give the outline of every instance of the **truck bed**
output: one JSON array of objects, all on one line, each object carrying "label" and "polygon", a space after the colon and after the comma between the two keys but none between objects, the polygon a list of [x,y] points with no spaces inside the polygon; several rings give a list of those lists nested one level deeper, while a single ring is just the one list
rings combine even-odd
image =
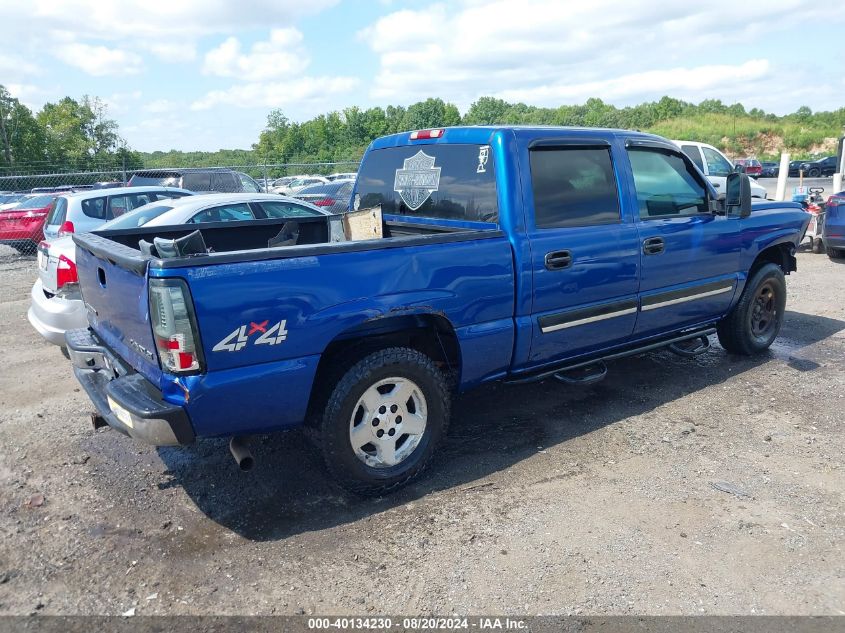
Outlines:
[{"label": "truck bed", "polygon": [[[342,242],[331,242],[329,225],[326,217],[298,218],[299,236],[296,245],[269,247],[267,242],[277,235],[289,219],[274,219],[211,223],[165,227],[142,227],[130,229],[96,231],[91,233],[75,235],[73,239],[78,246],[93,254],[142,275],[150,262],[154,268],[177,268],[216,263],[230,263],[311,256],[322,254],[395,248],[432,243],[444,243],[476,239],[482,232],[502,234],[494,225],[481,224],[477,227],[407,222],[400,219],[386,218],[383,223],[383,235],[382,239]],[[138,245],[140,240],[152,242],[154,238],[177,239],[196,231],[200,232],[210,252],[205,255],[163,259],[143,255]]]}]

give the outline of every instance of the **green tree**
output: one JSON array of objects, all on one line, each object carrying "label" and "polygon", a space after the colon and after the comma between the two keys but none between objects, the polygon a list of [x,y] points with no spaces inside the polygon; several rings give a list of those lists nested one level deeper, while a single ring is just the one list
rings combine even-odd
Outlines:
[{"label": "green tree", "polygon": [[44,159],[44,152],[45,138],[42,130],[28,108],[11,95],[4,86],[0,85],[0,165],[8,167],[40,161]]},{"label": "green tree", "polygon": [[36,120],[43,129],[46,136],[45,152],[49,160],[56,165],[71,166],[83,168],[103,165],[105,163],[114,164],[114,155],[123,142],[118,133],[118,127],[116,122],[106,117],[106,105],[98,98],[85,97],[79,102],[68,96],[56,103],[47,103],[37,115]]}]

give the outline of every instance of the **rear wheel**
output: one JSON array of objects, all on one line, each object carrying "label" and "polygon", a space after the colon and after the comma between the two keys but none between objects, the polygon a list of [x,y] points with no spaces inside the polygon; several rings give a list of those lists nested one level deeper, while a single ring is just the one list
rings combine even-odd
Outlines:
[{"label": "rear wheel", "polygon": [[843,253],[843,249],[827,247],[826,251],[829,258],[833,259],[837,259],[842,258],[845,254]]},{"label": "rear wheel", "polygon": [[398,347],[376,351],[351,364],[334,387],[326,403],[319,421],[318,436],[327,468],[342,487],[363,495],[380,495],[397,489],[420,475],[428,465],[437,446],[445,434],[449,419],[450,397],[444,376],[431,359],[417,350]]},{"label": "rear wheel", "polygon": [[768,263],[756,270],[748,281],[738,302],[717,327],[718,338],[722,346],[731,353],[750,355],[762,352],[769,348],[779,333],[782,324],[786,301],[786,287],[784,273],[777,264]]}]

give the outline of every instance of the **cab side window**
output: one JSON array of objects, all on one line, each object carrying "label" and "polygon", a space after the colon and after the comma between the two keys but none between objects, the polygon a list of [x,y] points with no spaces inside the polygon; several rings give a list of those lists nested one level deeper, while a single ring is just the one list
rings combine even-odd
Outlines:
[{"label": "cab side window", "polygon": [[698,146],[685,144],[681,146],[681,150],[689,157],[698,168],[704,171],[703,161]]},{"label": "cab side window", "polygon": [[240,204],[234,204],[217,206],[201,211],[192,217],[187,223],[221,222],[244,220],[251,220],[255,218],[249,205],[245,203]]},{"label": "cab side window", "polygon": [[704,156],[707,163],[709,176],[726,177],[733,171],[732,165],[719,153],[709,148],[704,147],[703,150]]},{"label": "cab side window", "polygon": [[648,148],[630,148],[629,154],[638,202],[640,218],[645,220],[678,216],[689,216],[709,212],[707,201],[706,188],[693,168],[679,155],[672,152]]},{"label": "cab side window", "polygon": [[620,222],[620,210],[617,187],[609,147],[583,148],[547,148],[531,150],[530,161],[534,207],[535,224],[537,228],[558,228],[616,223]]},{"label": "cab side window", "polygon": [[105,196],[104,197],[96,198],[82,200],[80,204],[84,215],[88,217],[100,220],[105,220],[110,219],[107,217],[106,204],[107,200]]}]

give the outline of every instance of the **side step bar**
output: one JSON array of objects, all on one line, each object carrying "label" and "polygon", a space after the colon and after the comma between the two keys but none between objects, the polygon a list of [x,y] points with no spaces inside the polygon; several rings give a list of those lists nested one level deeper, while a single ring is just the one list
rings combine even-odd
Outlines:
[{"label": "side step bar", "polygon": [[[564,382],[583,384],[600,381],[606,374],[606,367],[602,373],[601,368],[605,362],[643,353],[666,347],[676,346],[680,343],[696,339],[704,340],[716,332],[716,328],[710,327],[688,332],[677,336],[640,346],[630,348],[584,361],[572,363],[564,363],[553,368],[541,370],[537,373],[505,380],[511,384],[520,384],[537,382],[552,376]],[[576,378],[569,380],[558,375],[588,367],[592,370],[592,366],[596,367],[598,371],[589,371],[587,380]],[[697,355],[709,349],[709,340],[706,347],[702,343],[692,350],[692,356]],[[673,353],[678,353],[677,349],[672,349]]]}]

